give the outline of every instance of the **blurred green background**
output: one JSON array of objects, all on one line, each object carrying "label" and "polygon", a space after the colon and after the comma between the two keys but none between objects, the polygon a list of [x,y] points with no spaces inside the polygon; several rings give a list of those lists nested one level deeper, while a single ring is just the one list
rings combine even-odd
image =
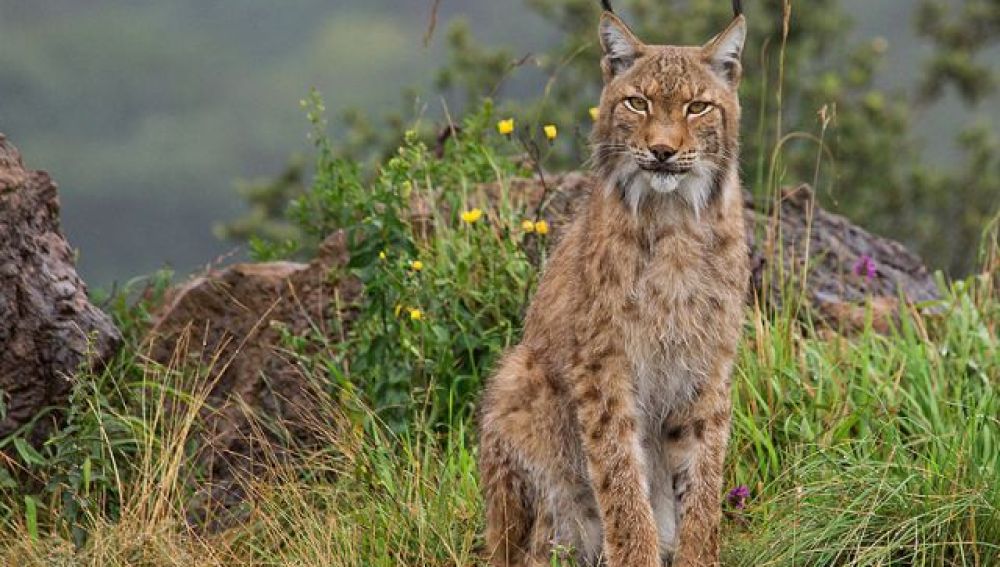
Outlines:
[{"label": "blurred green background", "polygon": [[[241,248],[216,237],[212,226],[244,215],[246,206],[235,190],[237,180],[279,175],[293,153],[308,152],[308,124],[298,103],[313,85],[320,88],[332,117],[357,108],[376,117],[404,107],[411,118],[424,113],[440,116],[440,95],[434,84],[435,73],[448,60],[447,28],[455,19],[465,19],[477,44],[502,47],[515,58],[545,52],[566,44],[566,27],[545,10],[545,0],[441,0],[436,31],[424,45],[434,0],[243,0],[144,2],[117,0],[0,0],[0,128],[23,152],[29,166],[50,171],[61,186],[64,229],[79,252],[79,269],[92,286],[102,287],[170,265],[183,274],[228,253],[240,258]],[[935,46],[915,31],[919,0],[842,0],[839,4],[846,21],[834,40],[850,47],[884,37],[887,48],[874,82],[884,93],[913,93]],[[975,123],[997,132],[1000,112],[995,93],[971,105],[946,84],[940,96],[914,106],[907,116],[911,141],[930,170],[961,166],[963,158],[954,137]],[[873,227],[918,247],[938,267],[960,270],[970,262],[952,262],[947,249],[925,245],[935,234],[910,238],[908,224],[895,228],[883,218],[871,220]],[[536,100],[545,88],[546,72],[528,65],[498,94],[501,101]],[[959,207],[990,208],[991,203],[968,203],[960,191],[948,194],[948,181],[936,184],[943,199]],[[976,57],[997,69],[1000,53],[994,43]],[[333,121],[330,131],[335,138],[350,133]],[[820,9],[820,4],[798,2],[797,10]],[[417,103],[400,94],[413,86]],[[457,113],[465,98],[451,95]]]}]

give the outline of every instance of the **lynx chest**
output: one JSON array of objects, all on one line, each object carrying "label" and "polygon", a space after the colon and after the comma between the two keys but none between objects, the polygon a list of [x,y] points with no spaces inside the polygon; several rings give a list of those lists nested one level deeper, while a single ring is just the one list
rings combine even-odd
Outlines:
[{"label": "lynx chest", "polygon": [[621,321],[626,350],[632,364],[637,391],[643,406],[650,412],[667,413],[691,401],[705,382],[719,372],[718,361],[732,359],[742,322],[742,308],[747,277],[742,242],[731,242],[719,232],[706,227],[697,231],[665,230],[648,245],[640,259]]}]

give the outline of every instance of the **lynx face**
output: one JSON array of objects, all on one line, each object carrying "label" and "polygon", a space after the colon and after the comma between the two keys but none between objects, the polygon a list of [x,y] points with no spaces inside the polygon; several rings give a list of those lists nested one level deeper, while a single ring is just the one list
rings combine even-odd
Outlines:
[{"label": "lynx face", "polygon": [[600,24],[601,40],[605,55],[602,61],[605,83],[601,101],[600,116],[593,133],[594,164],[610,190],[619,190],[635,211],[650,192],[677,195],[686,201],[697,213],[711,197],[719,182],[719,176],[736,153],[740,107],[736,96],[741,70],[739,62],[746,31],[744,19],[740,16],[722,33],[702,47],[688,47],[649,45],[640,42],[617,16],[606,12]]}]

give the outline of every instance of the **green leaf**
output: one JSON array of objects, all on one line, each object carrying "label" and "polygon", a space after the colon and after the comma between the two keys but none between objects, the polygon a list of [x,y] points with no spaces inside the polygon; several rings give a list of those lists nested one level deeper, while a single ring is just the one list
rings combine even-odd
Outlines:
[{"label": "green leaf", "polygon": [[26,528],[31,539],[35,541],[39,540],[38,527],[37,500],[32,496],[26,494],[24,497],[25,509],[25,518]]},{"label": "green leaf", "polygon": [[44,465],[46,461],[43,456],[22,438],[18,437],[13,440],[14,446],[18,454],[25,463],[29,465]]}]

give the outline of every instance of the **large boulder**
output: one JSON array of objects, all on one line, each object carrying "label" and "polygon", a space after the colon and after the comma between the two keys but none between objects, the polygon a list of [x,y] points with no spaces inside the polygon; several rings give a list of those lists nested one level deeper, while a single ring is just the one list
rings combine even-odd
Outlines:
[{"label": "large boulder", "polygon": [[[313,383],[304,362],[328,341],[337,349],[343,332],[355,316],[353,306],[361,291],[360,283],[343,269],[349,258],[343,232],[328,237],[311,263],[279,262],[238,264],[204,273],[170,291],[147,338],[151,360],[199,383],[183,385],[185,390],[196,392],[207,387],[199,419],[199,450],[195,463],[212,482],[200,485],[201,495],[192,505],[193,520],[198,521],[213,510],[227,509],[242,498],[240,478],[285,449],[311,441],[317,424],[330,419],[319,391],[328,385]],[[314,340],[299,341],[300,352],[292,342],[303,337]]]},{"label": "large boulder", "polygon": [[121,335],[109,317],[89,302],[86,286],[75,271],[73,251],[61,232],[57,187],[46,172],[26,169],[18,151],[0,133],[0,386],[6,411],[0,421],[0,437],[6,436],[27,425],[36,439],[43,434],[57,414],[40,415],[45,408],[57,408],[64,403],[71,387],[71,377],[81,369],[106,362],[121,344]]},{"label": "large boulder", "polygon": [[[814,192],[806,185],[781,192],[780,207],[761,207],[745,194],[745,208],[748,226],[756,230],[749,236],[752,247],[752,283],[759,296],[777,305],[796,305],[800,298],[810,304],[819,321],[840,330],[854,331],[866,325],[869,318],[877,331],[887,332],[901,309],[939,299],[940,294],[933,276],[919,257],[897,241],[870,233],[844,217],[824,210],[817,204]],[[783,296],[789,293],[794,294],[791,301]]]}]

